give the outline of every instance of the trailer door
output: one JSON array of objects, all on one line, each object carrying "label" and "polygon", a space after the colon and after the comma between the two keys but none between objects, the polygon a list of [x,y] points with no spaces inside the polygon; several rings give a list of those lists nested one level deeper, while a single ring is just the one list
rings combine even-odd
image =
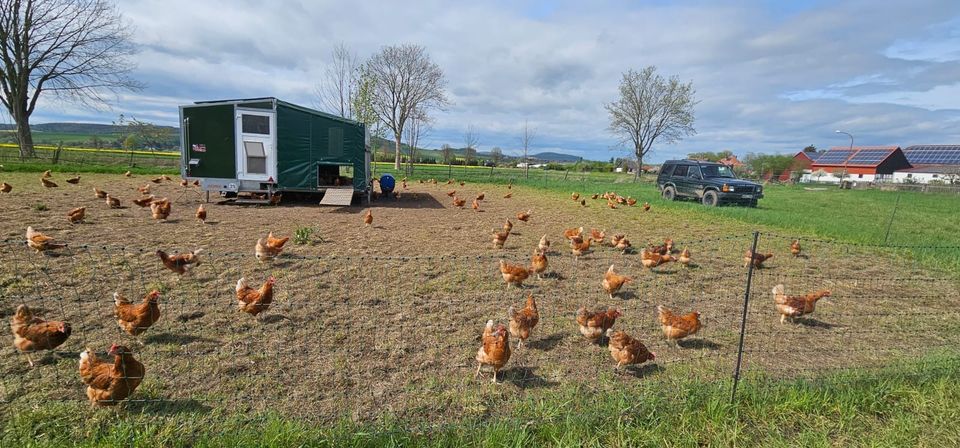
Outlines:
[{"label": "trailer door", "polygon": [[236,116],[237,124],[237,178],[241,180],[264,181],[276,181],[276,117],[274,112],[238,108]]}]

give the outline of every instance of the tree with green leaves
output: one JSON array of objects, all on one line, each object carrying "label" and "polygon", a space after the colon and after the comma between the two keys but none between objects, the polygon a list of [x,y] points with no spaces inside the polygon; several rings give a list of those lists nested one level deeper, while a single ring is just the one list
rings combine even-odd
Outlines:
[{"label": "tree with green leaves", "polygon": [[353,119],[364,124],[369,135],[373,139],[379,139],[383,138],[383,128],[380,121],[373,104],[373,95],[375,78],[368,74],[365,69],[361,68],[358,78],[356,91],[352,98],[353,103],[351,108],[353,115]]},{"label": "tree with green leaves", "polygon": [[689,153],[687,157],[693,160],[701,160],[713,162],[717,162],[733,155],[732,151],[726,150],[718,152],[703,152]]},{"label": "tree with green leaves", "polygon": [[743,161],[759,178],[763,178],[767,176],[776,177],[780,176],[783,172],[789,169],[793,166],[794,160],[792,156],[775,154],[764,154],[748,153]]},{"label": "tree with green leaves", "polygon": [[140,144],[138,139],[135,134],[129,134],[123,141],[122,146],[124,150],[130,151],[134,150],[138,148]]},{"label": "tree with green leaves", "polygon": [[620,138],[621,143],[630,144],[637,163],[637,178],[644,159],[658,141],[665,143],[674,143],[696,133],[694,109],[697,103],[692,82],[682,83],[677,76],[665,78],[658,74],[656,66],[649,66],[639,71],[631,69],[623,74],[619,87],[617,100],[604,105],[609,115],[609,130]]}]

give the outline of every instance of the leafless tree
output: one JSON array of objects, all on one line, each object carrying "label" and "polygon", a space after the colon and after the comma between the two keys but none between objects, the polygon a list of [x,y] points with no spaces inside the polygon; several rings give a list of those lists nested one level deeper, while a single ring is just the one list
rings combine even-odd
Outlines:
[{"label": "leafless tree", "polygon": [[523,153],[524,173],[525,177],[528,177],[529,167],[528,151],[531,143],[535,136],[535,129],[531,129],[528,122],[525,120],[523,127],[521,131],[520,142],[522,147]]},{"label": "leafless tree", "polygon": [[402,138],[406,123],[416,109],[420,109],[426,112],[433,108],[443,108],[448,102],[444,91],[446,82],[443,70],[431,60],[424,47],[410,44],[384,47],[365,64],[364,70],[373,80],[372,103],[379,118],[394,134],[395,152],[395,169],[400,170],[400,155]]},{"label": "leafless tree", "polygon": [[469,125],[464,134],[464,140],[465,146],[464,151],[465,161],[468,166],[476,157],[479,144],[479,137],[473,125]]},{"label": "leafless tree", "polygon": [[429,133],[432,128],[432,121],[428,115],[420,109],[416,109],[410,117],[407,123],[407,143],[409,150],[408,171],[412,176],[413,170],[413,164],[415,163],[417,150],[423,138]]},{"label": "leafless tree", "polygon": [[649,66],[638,72],[631,69],[624,73],[619,88],[619,96],[616,101],[604,105],[610,117],[609,130],[621,138],[621,143],[631,143],[637,162],[637,178],[642,168],[644,156],[650,152],[654,144],[659,140],[665,143],[674,143],[687,136],[695,134],[694,122],[695,92],[692,83],[681,83],[675,75],[667,79],[658,74],[655,66]]},{"label": "leafless tree", "polygon": [[450,165],[452,163],[453,155],[453,151],[452,147],[448,144],[443,144],[441,148],[441,155],[444,164]]},{"label": "leafless tree", "polygon": [[21,157],[33,156],[33,143],[29,120],[42,94],[47,93],[58,99],[91,106],[100,106],[107,103],[107,95],[122,90],[138,90],[143,86],[128,76],[135,66],[129,57],[135,53],[135,47],[131,43],[131,31],[122,16],[108,0],[0,0],[0,100],[16,123]]},{"label": "leafless tree", "polygon": [[493,163],[497,166],[503,159],[503,153],[501,147],[493,147],[490,152],[490,156]]},{"label": "leafless tree", "polygon": [[354,107],[360,83],[359,65],[357,55],[341,42],[331,51],[331,59],[324,71],[322,78],[316,87],[315,92],[318,104],[321,109],[345,118],[354,119],[355,115]]}]

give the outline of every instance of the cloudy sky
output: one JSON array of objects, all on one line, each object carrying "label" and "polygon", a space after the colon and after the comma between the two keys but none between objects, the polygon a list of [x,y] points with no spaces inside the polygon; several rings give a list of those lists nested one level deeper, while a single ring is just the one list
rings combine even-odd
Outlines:
[{"label": "cloudy sky", "polygon": [[613,99],[622,71],[656,64],[661,73],[692,81],[697,91],[697,135],[678,144],[655,146],[651,159],[658,161],[696,151],[729,149],[740,155],[750,152],[794,152],[811,143],[822,148],[849,143],[835,128],[854,133],[857,145],[960,143],[960,0],[860,1],[773,0],[765,1],[496,1],[458,2],[406,0],[396,1],[122,0],[118,7],[133,26],[140,50],[135,77],[147,83],[144,91],[120,95],[109,110],[89,111],[68,105],[44,103],[32,122],[65,121],[108,122],[121,112],[161,124],[177,125],[177,105],[200,100],[273,96],[303,105],[315,105],[314,89],[334,46],[342,42],[364,59],[384,45],[412,43],[424,46],[446,73],[450,107],[433,113],[435,124],[425,146],[462,145],[464,129],[471,124],[478,130],[482,151],[498,145],[508,153],[516,151],[520,126],[526,119],[536,131],[535,150],[566,152],[590,159],[608,159],[627,151],[606,131],[607,119],[602,104]]}]

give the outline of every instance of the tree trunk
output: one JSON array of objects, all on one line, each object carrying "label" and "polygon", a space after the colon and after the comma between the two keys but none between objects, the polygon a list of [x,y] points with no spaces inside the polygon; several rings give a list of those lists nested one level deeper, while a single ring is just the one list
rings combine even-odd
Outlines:
[{"label": "tree trunk", "polygon": [[637,154],[637,166],[635,172],[635,182],[639,181],[640,179],[640,174],[642,167],[642,159],[643,161],[642,155]]},{"label": "tree trunk", "polygon": [[29,122],[29,116],[25,111],[15,112],[14,117],[17,127],[16,133],[19,146],[20,154],[21,159],[31,158],[35,156],[33,140]]},{"label": "tree trunk", "polygon": [[396,133],[395,136],[395,170],[401,170],[401,133]]}]

